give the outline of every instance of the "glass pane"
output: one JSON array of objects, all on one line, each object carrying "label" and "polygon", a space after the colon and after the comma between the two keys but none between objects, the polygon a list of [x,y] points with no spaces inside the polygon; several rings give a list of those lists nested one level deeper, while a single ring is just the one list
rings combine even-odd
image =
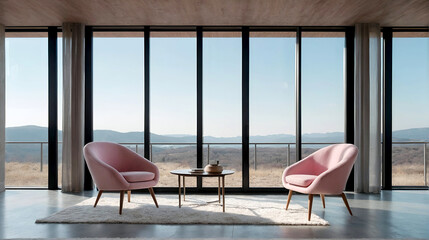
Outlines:
[{"label": "glass pane", "polygon": [[[241,88],[242,78],[241,74],[242,70],[241,36],[241,32],[205,32],[203,42],[203,116],[205,156],[205,160],[203,164],[219,162],[226,169],[230,169],[236,171],[233,175],[226,177],[225,185],[229,187],[242,187],[241,167],[242,158],[241,139]],[[204,179],[203,186],[218,187],[217,179]]]},{"label": "glass pane", "polygon": [[295,161],[295,96],[295,48],[296,38],[295,33],[263,32],[250,33],[250,154],[250,187],[282,187],[281,176],[284,168]]},{"label": "glass pane", "polygon": [[6,33],[6,40],[6,154],[6,187],[47,187],[48,183],[47,148],[48,128],[48,42],[47,33]]},{"label": "glass pane", "polygon": [[[322,33],[318,32],[304,32],[302,35],[302,108],[302,159],[317,150],[333,143],[340,143],[344,142],[344,75],[344,57],[345,35],[343,32]],[[315,143],[326,143],[324,144],[313,144]]]},{"label": "glass pane", "polygon": [[[393,37],[392,88],[392,134],[394,143],[392,147],[392,182],[393,186],[425,186],[424,171],[424,150],[425,144],[420,142],[429,142],[429,100],[429,33],[416,33],[404,32],[402,33],[394,33]],[[426,158],[428,158],[428,153],[426,150]]]},{"label": "glass pane", "polygon": [[[187,169],[196,167],[196,49],[196,36],[195,32],[190,32],[186,33],[178,32],[158,33],[154,32],[151,36],[150,54],[151,60],[150,66],[151,92],[151,141],[154,145],[152,147],[152,161],[156,163],[160,171],[160,180],[157,186],[164,187],[177,187],[177,176],[170,174],[170,171],[177,169]],[[186,184],[187,188],[196,186],[196,180],[190,177]]]},{"label": "glass pane", "polygon": [[144,37],[142,32],[95,32],[93,42],[93,113],[94,141],[107,141],[120,143],[143,155],[143,148],[144,134],[143,135],[144,124]]}]

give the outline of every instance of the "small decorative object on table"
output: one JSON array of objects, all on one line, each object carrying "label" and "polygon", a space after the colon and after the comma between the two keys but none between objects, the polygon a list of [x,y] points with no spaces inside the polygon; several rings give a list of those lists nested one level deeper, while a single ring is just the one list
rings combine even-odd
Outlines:
[{"label": "small decorative object on table", "polygon": [[219,162],[218,160],[216,164],[208,164],[204,169],[205,172],[210,173],[221,173],[223,170],[223,168],[220,164],[219,166]]}]

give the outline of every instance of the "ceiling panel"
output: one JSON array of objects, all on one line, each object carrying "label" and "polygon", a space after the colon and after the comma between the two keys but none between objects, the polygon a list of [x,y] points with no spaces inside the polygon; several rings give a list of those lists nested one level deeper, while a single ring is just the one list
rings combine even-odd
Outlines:
[{"label": "ceiling panel", "polygon": [[423,0],[282,0],[0,0],[0,23],[9,26],[58,26],[65,22],[80,22],[90,25],[102,26],[107,25],[123,25],[192,26],[200,25],[207,26],[240,26],[244,25],[255,26],[345,26],[357,23],[379,23],[383,26],[429,26],[429,0]]}]

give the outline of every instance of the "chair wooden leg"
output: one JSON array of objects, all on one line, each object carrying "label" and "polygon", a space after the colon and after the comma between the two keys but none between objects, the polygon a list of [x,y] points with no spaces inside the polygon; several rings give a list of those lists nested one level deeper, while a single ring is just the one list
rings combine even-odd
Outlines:
[{"label": "chair wooden leg", "polygon": [[156,198],[154,193],[153,188],[149,188],[149,191],[157,208],[159,208]]},{"label": "chair wooden leg", "polygon": [[343,192],[341,195],[341,196],[349,212],[351,216],[353,216],[352,212],[348,203],[348,201],[346,196]]},{"label": "chair wooden leg", "polygon": [[292,190],[289,190],[287,202],[286,206],[286,210],[288,210],[288,207],[292,196],[293,192]]},{"label": "chair wooden leg", "polygon": [[94,205],[94,209],[96,207],[99,200],[103,192],[102,190],[99,190],[96,200]]},{"label": "chair wooden leg", "polygon": [[127,191],[128,195],[128,202],[130,202],[131,196],[131,191],[129,190]]},{"label": "chair wooden leg", "polygon": [[119,209],[119,214],[122,214],[123,204],[124,197],[125,191],[123,190],[121,191],[120,192],[120,201],[119,206],[120,204]]},{"label": "chair wooden leg", "polygon": [[313,200],[313,194],[309,194],[308,199],[308,221],[310,221],[311,217],[312,206]]},{"label": "chair wooden leg", "polygon": [[323,208],[325,208],[325,199],[324,194],[320,194],[321,200],[322,200]]}]

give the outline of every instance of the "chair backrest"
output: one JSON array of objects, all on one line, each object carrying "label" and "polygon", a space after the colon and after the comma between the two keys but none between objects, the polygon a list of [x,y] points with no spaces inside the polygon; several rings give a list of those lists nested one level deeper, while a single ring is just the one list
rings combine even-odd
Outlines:
[{"label": "chair backrest", "polygon": [[134,165],[137,164],[132,160],[136,158],[141,158],[140,156],[128,148],[118,144],[109,142],[92,142],[87,144],[84,148],[84,153],[86,161],[101,161],[114,168],[119,172],[132,170]]},{"label": "chair backrest", "polygon": [[313,158],[313,171],[312,171],[315,175],[319,175],[321,173],[338,165],[338,163],[345,161],[346,166],[351,170],[357,155],[358,151],[357,147],[352,144],[334,144],[323,148],[313,153],[309,157]]},{"label": "chair backrest", "polygon": [[352,144],[336,144],[324,148],[314,153],[312,157],[313,159],[313,165],[318,165],[320,169],[326,169],[326,171],[317,178],[315,180],[308,188],[308,192],[328,194],[340,194],[344,189],[354,163],[357,157],[358,152],[358,148]]}]

